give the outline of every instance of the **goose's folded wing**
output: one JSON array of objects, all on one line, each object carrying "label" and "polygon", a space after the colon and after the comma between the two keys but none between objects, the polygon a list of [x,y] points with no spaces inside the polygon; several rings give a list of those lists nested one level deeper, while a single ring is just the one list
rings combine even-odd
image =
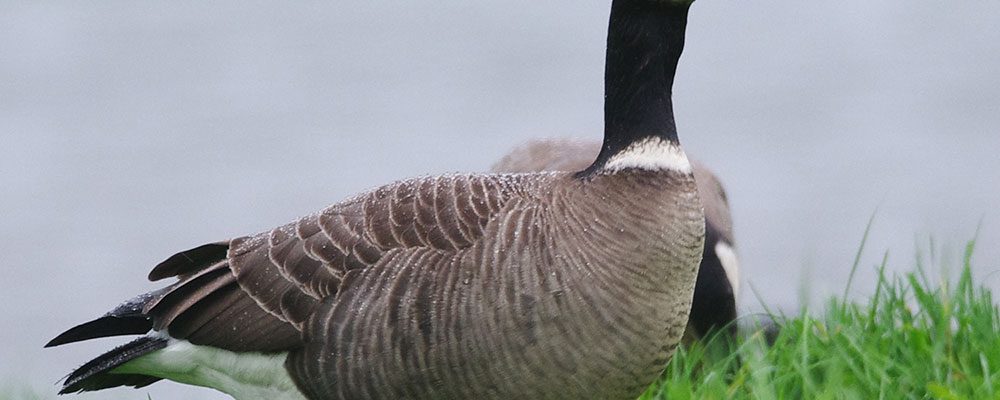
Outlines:
[{"label": "goose's folded wing", "polygon": [[423,248],[452,252],[467,248],[481,238],[487,222],[513,197],[518,195],[519,176],[460,175],[408,180],[385,186],[268,232],[204,246],[179,253],[158,266],[150,274],[151,280],[177,276],[179,281],[147,303],[144,312],[152,317],[156,329],[168,328],[172,336],[232,350],[277,351],[294,347],[301,342],[300,333],[304,324],[326,298],[336,295],[349,272],[372,266],[393,249]]}]

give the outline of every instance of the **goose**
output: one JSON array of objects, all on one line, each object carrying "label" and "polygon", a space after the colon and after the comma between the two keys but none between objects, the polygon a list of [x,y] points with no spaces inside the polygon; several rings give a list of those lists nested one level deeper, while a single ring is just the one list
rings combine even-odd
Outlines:
[{"label": "goose", "polygon": [[[696,284],[691,312],[684,342],[702,339],[718,329],[732,336],[736,333],[737,302],[740,283],[740,272],[738,258],[734,246],[731,214],[726,193],[720,181],[713,172],[702,164],[692,159],[691,163],[698,189],[705,210],[706,241]],[[533,140],[516,147],[491,166],[490,171],[498,173],[524,173],[546,171],[573,171],[586,168],[600,151],[602,142],[582,139],[553,138]]]},{"label": "goose", "polygon": [[47,344],[53,346],[102,337],[133,335],[139,337],[89,361],[67,376],[61,394],[123,386],[143,387],[162,379],[219,390],[239,400],[405,399],[634,399],[660,374],[683,337],[705,238],[704,214],[689,160],[679,145],[672,107],[672,82],[682,50],[690,0],[613,0],[607,41],[605,131],[601,152],[593,163],[582,171],[517,174],[460,174],[406,179],[370,190],[274,230],[196,247],[169,257],[150,271],[150,280],[175,279],[164,288],[129,299],[101,317],[69,329]]}]

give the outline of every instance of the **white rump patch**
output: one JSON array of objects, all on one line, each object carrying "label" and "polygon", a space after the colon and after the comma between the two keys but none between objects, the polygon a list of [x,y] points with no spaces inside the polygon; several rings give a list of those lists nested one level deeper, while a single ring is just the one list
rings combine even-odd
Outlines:
[{"label": "white rump patch", "polygon": [[618,171],[626,169],[637,169],[655,171],[663,171],[667,170],[688,173],[692,172],[691,164],[683,150],[677,144],[658,138],[648,138],[632,144],[625,149],[609,159],[602,169],[606,171]]},{"label": "white rump patch", "polygon": [[738,257],[734,249],[728,244],[722,241],[718,241],[714,249],[717,257],[719,260],[733,289],[734,297],[738,299],[740,282],[739,267]]},{"label": "white rump patch", "polygon": [[153,376],[187,384],[215,389],[225,393],[238,400],[307,400],[294,384],[284,365],[288,353],[267,354],[257,353],[237,353],[212,347],[195,345],[183,340],[171,339],[167,347],[140,357],[114,369],[111,373],[135,373]]}]

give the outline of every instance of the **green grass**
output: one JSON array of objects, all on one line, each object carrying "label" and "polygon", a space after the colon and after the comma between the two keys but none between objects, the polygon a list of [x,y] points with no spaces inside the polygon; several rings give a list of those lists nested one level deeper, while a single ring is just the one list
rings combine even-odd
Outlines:
[{"label": "green grass", "polygon": [[939,284],[927,278],[920,261],[915,271],[904,275],[885,276],[885,260],[878,271],[880,279],[873,295],[863,302],[849,302],[843,297],[830,300],[820,314],[804,311],[795,318],[786,318],[773,344],[769,346],[760,333],[733,340],[717,338],[678,351],[659,382],[653,385],[640,399],[994,399],[1000,399],[1000,318],[990,291],[977,284],[971,272],[972,243],[967,244],[961,271],[956,278],[942,278]]}]

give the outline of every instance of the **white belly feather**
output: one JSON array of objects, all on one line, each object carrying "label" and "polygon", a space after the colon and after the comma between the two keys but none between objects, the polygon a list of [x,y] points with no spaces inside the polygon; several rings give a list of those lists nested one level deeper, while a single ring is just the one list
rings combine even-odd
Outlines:
[{"label": "white belly feather", "polygon": [[306,400],[291,379],[284,365],[288,353],[265,354],[259,353],[238,353],[211,347],[195,345],[183,340],[170,339],[168,346],[164,349],[153,352],[126,363],[115,369],[111,373],[131,373],[149,375],[192,385],[215,389],[228,394],[238,400]]}]

